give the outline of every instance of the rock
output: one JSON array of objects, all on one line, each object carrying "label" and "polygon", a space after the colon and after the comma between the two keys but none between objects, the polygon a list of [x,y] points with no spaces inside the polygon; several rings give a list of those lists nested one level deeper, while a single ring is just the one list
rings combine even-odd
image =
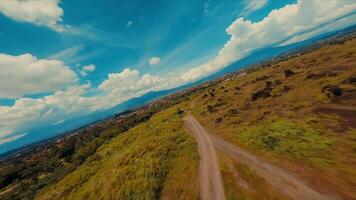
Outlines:
[{"label": "rock", "polygon": [[270,91],[270,89],[271,91],[274,86],[274,83],[271,81],[267,81],[265,82],[266,86],[265,84],[265,89]]},{"label": "rock", "polygon": [[230,114],[234,114],[234,115],[239,113],[237,109],[229,109],[228,112]]},{"label": "rock", "polygon": [[326,77],[333,77],[337,76],[337,73],[333,71],[323,71],[317,74],[313,73],[311,73],[306,76],[306,79],[316,79]]},{"label": "rock", "polygon": [[316,79],[317,77],[317,75],[313,73],[309,74],[306,76],[306,79]]},{"label": "rock", "polygon": [[319,77],[333,77],[337,76],[337,73],[333,71],[323,71],[319,73],[318,76]]},{"label": "rock", "polygon": [[312,59],[308,62],[311,63],[315,63],[317,61],[314,59]]},{"label": "rock", "polygon": [[211,97],[214,98],[215,96],[216,95],[212,92],[210,91],[208,92]]},{"label": "rock", "polygon": [[218,111],[213,107],[215,106],[207,105],[207,109],[209,113],[212,113]]},{"label": "rock", "polygon": [[287,69],[288,70],[284,70],[285,77],[287,78],[295,75],[296,73],[294,71]]},{"label": "rock", "polygon": [[257,91],[258,92],[252,94],[252,101],[255,101],[261,98],[267,98],[272,96],[268,90],[264,89],[263,90]]},{"label": "rock", "polygon": [[283,86],[283,92],[285,93],[291,90],[291,87],[289,86]]},{"label": "rock", "polygon": [[270,77],[263,75],[265,76],[259,77],[258,77],[254,80],[257,81],[263,81],[268,79]]},{"label": "rock", "polygon": [[327,85],[323,87],[322,92],[325,93],[326,93],[326,95],[330,98],[334,97],[341,96],[343,92],[342,88],[338,87],[340,86],[334,85]]},{"label": "rock", "polygon": [[224,120],[222,119],[224,118],[220,117],[216,119],[215,120],[215,124],[218,124],[222,122]]},{"label": "rock", "polygon": [[278,79],[279,80],[275,80],[274,83],[276,85],[281,85],[282,83],[282,81]]},{"label": "rock", "polygon": [[356,76],[352,76],[348,78],[343,81],[342,83],[347,84],[351,84],[356,85]]}]

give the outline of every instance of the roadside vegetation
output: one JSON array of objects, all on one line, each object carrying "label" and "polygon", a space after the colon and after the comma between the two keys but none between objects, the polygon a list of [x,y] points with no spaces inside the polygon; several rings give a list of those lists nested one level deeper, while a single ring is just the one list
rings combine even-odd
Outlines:
[{"label": "roadside vegetation", "polygon": [[353,191],[356,186],[356,156],[355,152],[356,116],[356,61],[355,57],[356,49],[356,39],[350,38],[343,42],[329,43],[314,51],[302,52],[288,59],[283,59],[263,64],[257,68],[248,69],[212,83],[206,90],[191,97],[192,113],[201,123],[229,141],[246,148],[258,155],[295,172],[311,182],[316,183],[322,181],[332,186],[331,190],[335,190],[340,193],[346,198],[356,198]]},{"label": "roadside vegetation", "polygon": [[183,124],[176,107],[172,107],[155,115],[147,122],[141,124],[123,134],[116,137],[109,143],[101,147],[85,164],[56,184],[45,188],[37,195],[36,199],[135,199],[156,199],[160,198],[175,199],[197,199],[197,185],[196,177],[198,163],[198,159],[195,142],[183,129]]},{"label": "roadside vegetation", "polygon": [[[33,199],[36,193],[42,188],[48,185],[53,185],[78,168],[96,153],[97,149],[103,145],[110,143],[112,139],[138,125],[149,120],[155,113],[178,104],[186,99],[194,90],[189,90],[182,94],[175,94],[151,103],[149,105],[119,114],[113,117],[79,129],[60,137],[54,138],[39,146],[35,146],[29,150],[5,160],[0,163],[0,199],[8,200],[25,199]],[[177,114],[181,116],[182,112]]]}]

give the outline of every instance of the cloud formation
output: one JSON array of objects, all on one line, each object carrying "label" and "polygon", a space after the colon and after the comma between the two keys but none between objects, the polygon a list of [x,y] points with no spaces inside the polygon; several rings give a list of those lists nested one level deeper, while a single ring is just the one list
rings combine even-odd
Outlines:
[{"label": "cloud formation", "polygon": [[15,56],[4,54],[0,54],[0,98],[16,98],[21,97],[27,94],[32,94],[56,91],[76,83],[77,77],[73,71],[61,61],[57,60],[38,59],[34,56],[30,54],[26,54]]},{"label": "cloud formation", "polygon": [[162,60],[158,57],[152,57],[151,59],[150,57],[149,64],[151,66],[158,65],[161,61]]},{"label": "cloud formation", "polygon": [[133,22],[132,21],[128,21],[126,26],[128,29],[131,25],[132,27]]},{"label": "cloud formation", "polygon": [[16,140],[26,135],[28,133],[22,133],[24,134],[20,134],[12,136],[11,136],[0,138],[0,145],[2,144]]},{"label": "cloud formation", "polygon": [[241,18],[236,19],[226,30],[227,34],[231,37],[229,40],[219,52],[217,56],[208,62],[191,69],[184,73],[183,78],[187,80],[200,78],[219,70],[227,66],[240,59],[249,55],[254,51],[261,48],[285,45],[305,40],[317,35],[333,30],[338,30],[349,26],[355,23],[354,21],[356,8],[356,2],[347,0],[331,1],[327,3],[323,0],[300,0],[296,3],[287,5],[279,9],[272,10],[263,20],[255,22]]},{"label": "cloud formation", "polygon": [[93,72],[95,70],[96,66],[94,64],[90,64],[90,65],[83,66],[81,71],[80,72],[81,75],[84,76],[88,75],[88,73]]},{"label": "cloud formation", "polygon": [[245,0],[244,2],[245,6],[244,10],[243,10],[241,15],[244,16],[242,15],[247,15],[253,12],[262,8],[266,5],[268,1],[266,0]]},{"label": "cloud formation", "polygon": [[[20,98],[15,101],[14,105],[10,106],[0,106],[0,136],[7,136],[16,133],[20,133],[35,128],[39,128],[45,125],[58,123],[58,119],[66,119],[66,121],[77,117],[83,116],[96,111],[107,109],[132,98],[141,96],[151,91],[156,91],[176,86],[176,82],[170,82],[165,79],[147,74],[142,75],[136,70],[132,70],[128,68],[119,73],[113,73],[109,74],[107,79],[100,84],[97,88],[93,88],[88,84],[71,86],[64,90],[58,91],[51,95],[36,99],[30,98]],[[87,93],[94,90],[98,93],[93,96],[88,96]]]},{"label": "cloud formation", "polygon": [[[22,83],[20,84],[9,84],[5,86],[0,82],[0,96],[17,97],[30,93],[35,93],[39,91],[55,90],[46,88],[42,89],[22,87],[33,84],[31,80],[39,81],[43,87],[49,85],[44,81],[53,81],[57,87],[58,91],[53,94],[37,99],[27,98],[18,98],[12,106],[0,106],[0,135],[7,135],[26,132],[26,131],[40,126],[57,123],[59,118],[68,120],[100,110],[107,109],[132,98],[140,96],[149,92],[167,89],[191,82],[208,75],[221,69],[261,48],[285,45],[308,39],[322,33],[347,27],[355,23],[353,19],[356,5],[353,1],[331,1],[326,5],[324,1],[318,0],[313,1],[301,0],[294,4],[287,5],[283,8],[272,10],[262,21],[252,22],[243,18],[236,19],[226,30],[230,39],[213,59],[199,66],[194,67],[180,74],[159,76],[148,74],[141,75],[139,71],[127,68],[120,72],[112,73],[96,88],[88,84],[80,85],[71,85],[76,80],[76,75],[62,62],[55,60],[37,60],[34,56],[27,54],[18,57],[5,55],[0,55],[0,66],[12,66],[0,73],[0,81],[6,83]],[[157,56],[149,60],[150,65],[159,64],[160,60]],[[86,70],[95,70],[95,67],[85,66]],[[2,79],[10,74],[15,78]],[[68,78],[59,78],[57,74],[61,74]],[[58,90],[59,85],[68,87]],[[24,60],[29,63],[24,66]],[[12,68],[17,69],[11,73]],[[44,76],[49,80],[43,80]]]},{"label": "cloud formation", "polygon": [[6,16],[14,20],[21,22],[26,22],[34,24],[39,26],[43,26],[48,27],[58,32],[62,32],[65,31],[65,26],[61,25],[60,23],[62,20],[63,13],[63,9],[59,7],[60,0],[12,0],[8,1],[4,0],[0,2],[0,12]]}]

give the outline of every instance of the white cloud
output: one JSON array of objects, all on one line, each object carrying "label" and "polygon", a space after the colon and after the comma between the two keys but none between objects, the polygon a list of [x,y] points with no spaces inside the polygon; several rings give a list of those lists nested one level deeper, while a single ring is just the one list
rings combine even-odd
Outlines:
[{"label": "white cloud", "polygon": [[87,92],[93,90],[89,84],[68,87],[67,89],[58,91],[51,95],[36,99],[30,98],[20,98],[15,101],[14,105],[10,106],[0,106],[0,136],[5,137],[12,134],[19,133],[44,126],[61,123],[61,119],[69,120],[78,117],[100,110],[107,109],[132,98],[140,96],[148,92],[160,90],[175,86],[175,83],[167,81],[159,77],[146,74],[141,76],[137,70],[126,69],[121,72],[109,74],[107,80],[103,81],[96,89],[98,95],[92,96],[86,96]]},{"label": "white cloud", "polygon": [[71,64],[76,63],[89,58],[92,58],[104,51],[102,49],[98,49],[90,51],[81,51],[85,48],[84,47],[83,45],[76,45],[74,46],[73,46],[58,52],[48,57],[48,59],[55,59],[60,60],[67,64]]},{"label": "white cloud", "polygon": [[81,45],[78,45],[71,47],[54,54],[48,57],[48,58],[52,59],[56,59],[64,61],[68,61],[72,59],[72,58],[77,56],[77,55],[83,48],[83,46]]},{"label": "white cloud", "polygon": [[152,57],[151,59],[150,57],[149,64],[151,66],[158,65],[161,61],[162,60],[158,57]]},{"label": "white cloud", "polygon": [[90,65],[83,66],[81,72],[80,70],[80,74],[83,76],[86,76],[89,72],[93,72],[95,70],[96,66],[94,64],[90,64]]},{"label": "white cloud", "polygon": [[20,98],[15,101],[14,105],[10,106],[0,106],[0,126],[3,131],[0,130],[0,136],[5,136],[16,133],[25,132],[33,128],[37,128],[58,122],[58,119],[69,119],[91,113],[92,112],[98,109],[96,97],[84,97],[83,95],[87,92],[91,85],[86,84],[79,86],[73,86],[69,87],[65,90],[58,91],[51,95],[36,99],[30,98]]},{"label": "white cloud", "polygon": [[91,64],[89,65],[84,66],[83,65],[82,70],[86,71],[90,71],[90,72],[94,71],[96,67],[94,66],[96,65]]},{"label": "white cloud", "polygon": [[0,3],[0,12],[6,16],[14,20],[22,22],[26,22],[34,24],[40,26],[45,26],[59,32],[63,32],[66,27],[60,24],[62,20],[63,13],[63,9],[59,7],[59,0],[2,0]]},{"label": "white cloud", "polygon": [[22,133],[24,134],[20,134],[12,136],[1,138],[0,139],[0,145],[2,144],[16,140],[28,134],[26,133]]},{"label": "white cloud", "polygon": [[133,22],[132,21],[128,21],[126,26],[128,29],[131,25],[132,27]]},{"label": "white cloud", "polygon": [[168,87],[169,83],[164,79],[157,76],[153,76],[148,74],[141,76],[137,70],[132,70],[126,67],[122,72],[109,74],[107,79],[100,84],[98,88],[105,93],[105,100],[110,104],[104,103],[106,108],[108,106],[110,107],[116,105],[121,102],[125,101],[131,98],[140,96],[148,92],[153,91],[161,90]]},{"label": "white cloud", "polygon": [[0,98],[14,98],[21,97],[27,94],[34,94],[38,93],[55,91],[75,83],[77,79],[76,74],[67,66],[62,62],[58,60],[54,60],[38,59],[30,54],[25,54],[17,56],[13,56],[4,54],[0,54]]},{"label": "white cloud", "polygon": [[245,6],[244,10],[243,10],[241,15],[247,15],[253,12],[262,8],[266,5],[268,1],[266,0],[245,0],[244,2]]},{"label": "white cloud", "polygon": [[252,22],[243,18],[236,19],[226,30],[227,34],[230,35],[230,39],[219,52],[217,56],[205,64],[195,67],[183,74],[182,79],[187,80],[197,79],[217,71],[250,54],[255,50],[265,47],[272,46],[279,46],[282,44],[289,44],[308,39],[319,34],[344,28],[354,24],[354,19],[356,7],[356,2],[347,0],[331,1],[327,3],[323,0],[315,0],[311,1],[305,0],[300,0],[295,4],[287,5],[279,9],[272,10],[263,20],[256,22]]},{"label": "white cloud", "polygon": [[[202,65],[195,67],[181,74],[168,74],[164,76],[156,76],[148,74],[141,75],[137,70],[126,69],[121,72],[109,74],[107,79],[100,84],[97,88],[93,88],[88,84],[71,86],[63,90],[58,91],[51,95],[36,99],[28,98],[18,98],[13,106],[0,106],[0,134],[8,136],[15,133],[23,133],[30,129],[50,124],[57,123],[59,118],[68,120],[100,110],[112,107],[129,99],[140,96],[149,92],[172,88],[196,80],[214,72],[248,55],[255,50],[263,47],[280,45],[286,42],[291,42],[307,39],[318,34],[348,26],[354,23],[351,13],[356,9],[356,4],[350,1],[331,1],[327,4],[322,1],[298,1],[298,3],[285,6],[285,7],[271,11],[268,16],[262,20],[257,22],[253,22],[240,18],[234,21],[226,30],[230,39],[219,52],[217,56]],[[30,80],[42,80],[41,78],[31,77]],[[90,70],[95,70],[95,67],[85,67]],[[19,68],[23,71],[26,67]],[[39,59],[32,62],[39,62]],[[0,89],[2,93],[5,89]],[[92,91],[95,91],[94,96]]]},{"label": "white cloud", "polygon": [[62,123],[66,120],[59,120],[55,122],[54,121],[53,125],[57,125]]},{"label": "white cloud", "polygon": [[81,76],[87,76],[89,74],[85,71],[80,71]]}]

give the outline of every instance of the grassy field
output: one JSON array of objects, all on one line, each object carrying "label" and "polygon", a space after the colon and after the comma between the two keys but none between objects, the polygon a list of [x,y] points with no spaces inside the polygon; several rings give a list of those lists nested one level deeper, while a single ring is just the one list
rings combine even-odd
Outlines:
[{"label": "grassy field", "polygon": [[115,138],[109,143],[103,146],[78,169],[58,183],[47,187],[38,193],[35,199],[150,199],[197,199],[197,175],[198,157],[194,140],[188,134],[183,131],[181,118],[177,113],[177,105],[153,116],[149,121],[142,124]]},{"label": "grassy field", "polygon": [[356,61],[355,57],[356,49],[356,39],[351,39],[342,44],[328,45],[309,53],[299,55],[293,58],[275,63],[263,68],[246,70],[245,74],[217,82],[192,98],[190,103],[194,105],[192,111],[199,121],[226,139],[276,163],[296,172],[313,183],[325,182],[347,198],[356,198],[353,191],[356,186],[356,156],[355,152],[356,142],[355,138],[356,132],[356,88],[355,84],[356,70]]}]

